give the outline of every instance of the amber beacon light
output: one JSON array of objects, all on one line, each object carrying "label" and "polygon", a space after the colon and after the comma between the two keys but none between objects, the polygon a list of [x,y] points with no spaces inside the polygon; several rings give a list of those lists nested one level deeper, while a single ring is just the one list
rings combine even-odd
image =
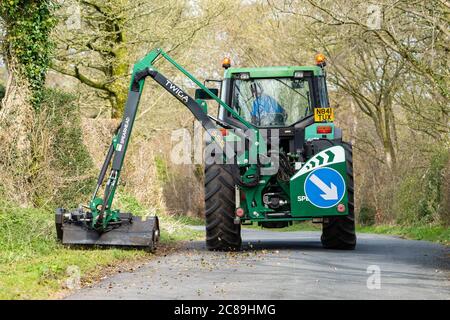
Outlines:
[{"label": "amber beacon light", "polygon": [[325,66],[326,64],[326,59],[324,54],[320,53],[319,53],[315,55],[315,59],[316,65],[321,66]]},{"label": "amber beacon light", "polygon": [[230,58],[227,57],[223,59],[222,63],[222,67],[225,69],[226,69],[230,68],[231,64],[231,62]]}]

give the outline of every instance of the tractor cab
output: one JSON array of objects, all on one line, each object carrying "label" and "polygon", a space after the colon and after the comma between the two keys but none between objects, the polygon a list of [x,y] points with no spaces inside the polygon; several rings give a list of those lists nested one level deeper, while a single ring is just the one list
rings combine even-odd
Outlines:
[{"label": "tractor cab", "polygon": [[225,81],[224,90],[226,94],[223,98],[245,119],[258,127],[284,127],[291,126],[303,119],[313,114],[314,107],[328,107],[328,102],[323,71],[320,67],[266,67],[264,68],[238,68],[228,69],[225,73]]},{"label": "tractor cab", "polygon": [[[333,126],[334,115],[332,108],[330,108],[326,84],[325,63],[323,55],[318,54],[316,58],[316,66],[282,66],[251,68],[231,68],[229,59],[223,65],[225,70],[221,88],[221,99],[228,105],[243,119],[259,129],[265,129],[269,135],[276,130],[280,139],[280,147],[287,153],[301,153],[305,148],[305,142],[316,140],[312,143],[317,145],[314,153],[322,149],[326,146],[320,139],[341,139],[341,130]],[[219,120],[237,127],[242,126],[242,121],[221,106],[218,115]]]}]

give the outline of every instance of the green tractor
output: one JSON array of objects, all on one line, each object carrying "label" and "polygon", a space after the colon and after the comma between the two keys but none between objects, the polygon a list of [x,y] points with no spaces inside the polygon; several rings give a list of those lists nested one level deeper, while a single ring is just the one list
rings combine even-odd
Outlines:
[{"label": "green tractor", "polygon": [[[208,88],[182,67],[161,49],[155,49],[135,65],[123,119],[114,136],[99,177],[91,202],[86,206],[73,211],[56,209],[56,226],[59,238],[66,244],[92,244],[154,247],[159,235],[159,225],[157,217],[140,218],[111,208],[145,79],[150,77],[186,106],[205,129],[210,139],[205,149],[205,199],[206,245],[209,250],[238,250],[241,246],[241,225],[256,223],[264,228],[281,228],[289,226],[295,221],[311,220],[323,225],[321,240],[324,247],[335,249],[354,249],[356,242],[354,215],[354,199],[352,157],[352,146],[342,140],[342,130],[333,125],[334,111],[329,105],[326,83],[324,55],[316,55],[316,66],[263,67],[259,68],[231,68],[229,59],[224,60],[224,80],[216,80],[221,88]],[[198,87],[193,98],[155,68],[154,62],[162,56]],[[207,113],[209,100],[218,104],[218,114],[213,116]],[[104,184],[103,197],[97,196]],[[104,183],[108,167],[111,173]]]}]

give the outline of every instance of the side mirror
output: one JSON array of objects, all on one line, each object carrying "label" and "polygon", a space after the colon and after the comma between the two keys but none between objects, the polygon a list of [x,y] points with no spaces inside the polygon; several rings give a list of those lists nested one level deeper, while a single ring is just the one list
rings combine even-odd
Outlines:
[{"label": "side mirror", "polygon": [[[203,89],[196,89],[195,92],[195,99],[208,100],[214,99],[207,94]],[[216,88],[208,88],[214,95],[218,96],[219,92],[220,91]]]}]

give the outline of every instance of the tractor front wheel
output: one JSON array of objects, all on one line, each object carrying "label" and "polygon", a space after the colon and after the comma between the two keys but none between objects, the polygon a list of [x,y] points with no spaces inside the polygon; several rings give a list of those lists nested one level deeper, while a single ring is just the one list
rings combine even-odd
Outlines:
[{"label": "tractor front wheel", "polygon": [[333,249],[353,250],[356,245],[355,223],[354,214],[354,188],[353,171],[352,148],[350,144],[343,142],[342,145],[345,150],[347,173],[347,175],[348,210],[349,214],[345,216],[329,217],[323,224],[321,240],[323,247]]},{"label": "tractor front wheel", "polygon": [[234,224],[235,210],[235,194],[233,174],[233,169],[232,165],[211,164],[205,166],[205,209],[206,231],[206,245],[209,250],[221,250],[226,251],[239,250],[242,242],[241,237],[241,224]]}]

